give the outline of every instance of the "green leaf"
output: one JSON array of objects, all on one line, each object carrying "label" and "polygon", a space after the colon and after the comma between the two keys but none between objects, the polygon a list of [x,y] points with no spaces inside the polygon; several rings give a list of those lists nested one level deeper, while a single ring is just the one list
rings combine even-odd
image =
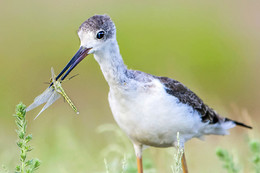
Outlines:
[{"label": "green leaf", "polygon": [[260,153],[260,142],[255,140],[253,140],[249,143],[251,151],[254,153]]},{"label": "green leaf", "polygon": [[223,163],[223,168],[224,168],[230,173],[238,173],[239,171],[237,164],[236,166],[233,160],[233,156],[228,153],[228,151],[220,148],[217,148],[216,153],[216,154],[219,158],[221,160],[225,163]]},{"label": "green leaf", "polygon": [[20,155],[22,163],[23,162],[24,162],[26,158],[26,153],[21,153]]},{"label": "green leaf", "polygon": [[25,133],[23,131],[19,131],[18,137],[21,139],[24,139]]},{"label": "green leaf", "polygon": [[220,148],[217,148],[216,153],[216,154],[221,160],[225,160],[227,157],[227,152],[224,150]]},{"label": "green leaf", "polygon": [[26,145],[25,150],[28,152],[32,150],[31,146],[27,146]]},{"label": "green leaf", "polygon": [[253,163],[256,164],[260,164],[260,156],[258,155],[257,155],[253,157]]},{"label": "green leaf", "polygon": [[17,171],[21,171],[21,169],[19,165],[17,165],[15,170]]},{"label": "green leaf", "polygon": [[30,135],[26,136],[25,141],[27,144],[32,138],[32,134],[28,134]]},{"label": "green leaf", "polygon": [[20,149],[23,145],[24,144],[20,141],[18,141],[17,144]]},{"label": "green leaf", "polygon": [[33,171],[39,168],[39,167],[41,163],[38,159],[34,159],[33,162],[34,160],[33,165]]}]

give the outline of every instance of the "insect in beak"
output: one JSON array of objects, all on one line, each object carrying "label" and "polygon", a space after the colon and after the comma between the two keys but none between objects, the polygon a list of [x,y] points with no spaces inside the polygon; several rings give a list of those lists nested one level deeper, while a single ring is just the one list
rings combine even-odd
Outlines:
[{"label": "insect in beak", "polygon": [[[89,51],[92,48],[88,48],[81,46],[79,49],[69,62],[60,73],[56,78],[56,82],[59,78],[61,78],[60,81],[62,82],[73,69],[87,56]],[[53,81],[50,85],[51,86],[53,85]]]}]

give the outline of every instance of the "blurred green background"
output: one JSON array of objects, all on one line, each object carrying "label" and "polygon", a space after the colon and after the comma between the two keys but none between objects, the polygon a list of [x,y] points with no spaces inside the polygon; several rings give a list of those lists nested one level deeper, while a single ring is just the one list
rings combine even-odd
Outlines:
[{"label": "blurred green background", "polygon": [[[171,77],[182,82],[195,92],[207,103],[224,116],[253,125],[254,129],[249,135],[259,135],[260,92],[259,94],[260,54],[259,50],[260,40],[260,2],[252,0],[246,1],[213,1],[201,0],[197,1],[189,0],[185,1],[167,0],[162,1],[148,0],[141,1],[135,0],[131,1],[81,0],[74,1],[70,0],[56,1],[50,0],[40,1],[22,0],[0,0],[0,55],[1,61],[0,76],[0,164],[5,164],[9,169],[14,168],[18,160],[18,148],[16,144],[15,122],[12,116],[16,104],[21,101],[27,105],[31,104],[36,96],[43,92],[46,87],[50,77],[50,68],[54,67],[56,74],[63,68],[79,47],[79,40],[76,32],[80,24],[88,18],[95,14],[109,14],[117,26],[117,36],[123,58],[129,68],[141,70],[155,75]],[[28,132],[33,134],[32,144],[35,149],[29,154],[42,160],[42,164],[38,172],[53,172],[57,173],[70,172],[105,172],[104,157],[101,152],[105,147],[121,142],[112,133],[98,134],[96,128],[103,124],[110,123],[115,124],[107,102],[108,87],[94,58],[91,54],[71,73],[80,75],[62,85],[81,112],[79,116],[61,99],[44,112],[37,120],[32,120],[40,110],[40,107],[26,114],[29,122]],[[206,137],[206,142],[195,139],[188,142],[186,146],[187,161],[191,172],[205,172],[218,173],[223,171],[221,164],[215,155],[215,148],[219,146],[232,150],[239,159],[246,164],[240,166],[247,172],[251,165],[247,164],[247,158],[244,157],[248,152],[246,139],[249,131],[238,127],[231,130],[231,135],[224,137],[214,136]],[[144,160],[150,160],[157,172],[170,172],[170,166],[173,161],[171,154],[173,150],[151,148],[144,151]],[[125,155],[122,151],[121,156],[117,153],[111,156],[116,158]],[[126,153],[134,153],[132,148],[128,147]]]}]

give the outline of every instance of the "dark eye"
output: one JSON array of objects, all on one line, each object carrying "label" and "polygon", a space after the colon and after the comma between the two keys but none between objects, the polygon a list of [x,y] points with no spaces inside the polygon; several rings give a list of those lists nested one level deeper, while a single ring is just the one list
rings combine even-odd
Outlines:
[{"label": "dark eye", "polygon": [[100,31],[98,32],[96,37],[98,38],[96,39],[100,39],[104,37],[105,33],[104,31]]}]

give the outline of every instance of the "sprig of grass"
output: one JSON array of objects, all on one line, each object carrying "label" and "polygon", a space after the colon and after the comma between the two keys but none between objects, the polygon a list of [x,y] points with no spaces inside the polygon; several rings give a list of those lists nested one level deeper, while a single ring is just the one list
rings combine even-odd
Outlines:
[{"label": "sprig of grass", "polygon": [[252,153],[252,157],[251,161],[255,170],[255,173],[260,173],[260,142],[256,140],[251,140],[249,143],[249,147]]},{"label": "sprig of grass", "polygon": [[17,144],[20,149],[20,165],[17,165],[16,168],[16,172],[14,173],[32,173],[39,168],[40,164],[40,162],[37,158],[29,160],[27,160],[27,155],[32,149],[32,147],[28,144],[32,139],[32,134],[26,135],[27,124],[26,115],[26,107],[24,104],[20,103],[16,106],[16,111],[14,115],[14,116],[16,119],[15,121],[17,126],[17,130],[16,131],[18,135],[18,140]]},{"label": "sprig of grass", "polygon": [[238,167],[235,163],[233,159],[233,156],[230,154],[229,154],[227,150],[221,148],[217,148],[216,153],[216,154],[219,158],[222,162],[223,160],[223,168],[225,168],[228,172],[229,173],[238,173],[240,171]]},{"label": "sprig of grass", "polygon": [[[103,151],[102,154],[105,159],[104,160],[105,169],[105,173],[135,173],[137,172],[136,163],[136,158],[134,153],[132,149],[132,145],[126,137],[124,133],[116,126],[111,124],[105,124],[98,127],[97,130],[99,133],[112,132],[115,136],[114,140],[118,142],[117,143],[108,145]],[[171,167],[172,172],[175,173],[182,173],[182,164],[181,162],[184,151],[183,147],[181,147],[180,140],[180,136],[178,131],[177,136],[177,143],[176,152],[174,155],[174,163]],[[146,173],[156,173],[156,169],[152,168],[154,167],[152,161],[147,158],[146,158],[143,163],[143,167],[144,167]],[[108,159],[110,154],[113,158]],[[126,153],[123,156],[122,153]]]},{"label": "sprig of grass", "polygon": [[[135,173],[137,172],[136,161],[136,157],[133,150],[133,147],[129,140],[123,132],[123,131],[119,129],[116,125],[110,124],[103,124],[97,128],[97,132],[100,133],[113,133],[111,134],[115,136],[113,138],[116,142],[117,143],[107,145],[107,146],[101,153],[104,158],[105,169],[105,173]],[[153,169],[153,165],[152,161],[147,158],[146,158],[143,163],[143,167],[144,167],[146,173],[155,173],[156,171],[154,167]]]},{"label": "sprig of grass", "polygon": [[180,146],[180,139],[179,132],[177,132],[177,145],[176,150],[177,150],[175,154],[174,155],[174,163],[171,167],[173,173],[182,173],[183,169],[182,171],[182,162],[181,162],[183,154],[184,154],[184,150],[183,147]]},{"label": "sprig of grass", "polygon": [[[217,148],[216,153],[216,154],[219,158],[224,163],[223,166],[227,171],[229,173],[236,173],[240,172],[240,170],[238,166],[239,165],[234,163],[233,157],[228,151],[221,148]],[[248,160],[252,166],[254,170],[255,173],[260,173],[260,144],[259,140],[252,139],[248,141],[248,145],[250,150],[252,154],[251,158],[249,159]]]}]

